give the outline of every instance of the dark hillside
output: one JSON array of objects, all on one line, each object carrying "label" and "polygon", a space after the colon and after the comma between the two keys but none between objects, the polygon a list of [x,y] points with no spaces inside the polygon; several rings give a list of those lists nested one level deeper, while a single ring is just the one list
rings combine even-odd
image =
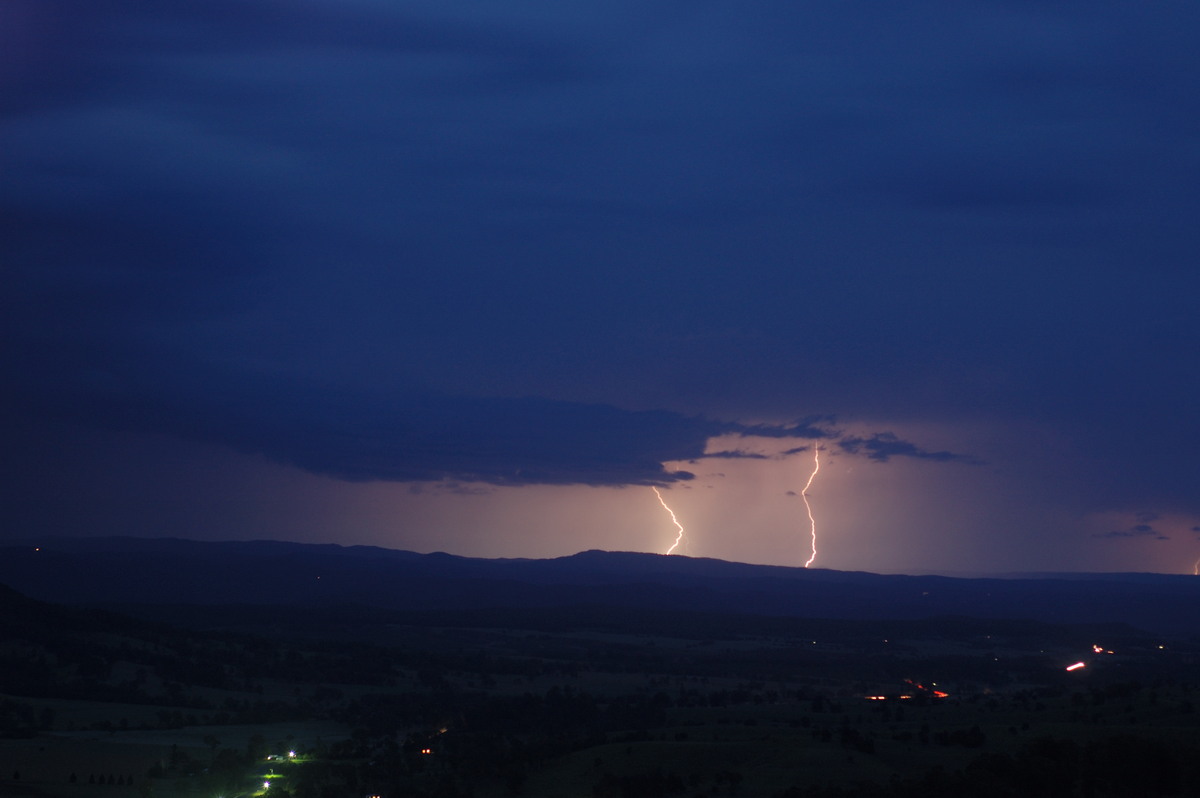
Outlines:
[{"label": "dark hillside", "polygon": [[118,538],[51,542],[0,549],[0,581],[38,599],[85,605],[275,605],[325,607],[352,604],[404,611],[430,611],[605,606],[640,612],[674,610],[827,619],[919,619],[951,615],[1032,620],[1058,624],[1115,622],[1169,634],[1200,634],[1200,579],[1186,575],[1100,574],[1029,578],[981,579],[892,575],[755,565],[654,554],[591,551],[550,560],[484,560],[438,553],[425,555],[376,548],[267,542],[202,543],[189,541]]}]

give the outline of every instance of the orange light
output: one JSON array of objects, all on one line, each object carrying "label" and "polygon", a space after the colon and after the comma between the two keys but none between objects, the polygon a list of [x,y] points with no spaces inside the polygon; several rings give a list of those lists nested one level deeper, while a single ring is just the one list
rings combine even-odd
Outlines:
[{"label": "orange light", "polygon": [[1081,661],[1066,667],[1067,672],[1078,670],[1086,667],[1085,663]]}]

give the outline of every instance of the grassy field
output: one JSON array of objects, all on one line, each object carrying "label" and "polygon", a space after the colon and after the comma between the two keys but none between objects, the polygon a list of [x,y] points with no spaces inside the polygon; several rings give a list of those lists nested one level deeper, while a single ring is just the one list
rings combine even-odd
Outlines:
[{"label": "grassy field", "polygon": [[[551,617],[514,615],[490,626],[442,618],[343,626],[265,624],[259,634],[130,626],[113,621],[95,638],[77,623],[61,634],[41,623],[4,649],[29,690],[0,696],[0,712],[9,736],[0,739],[0,794],[38,798],[253,795],[274,770],[268,795],[360,795],[499,798],[790,796],[831,785],[886,784],[985,767],[989,778],[1011,778],[1004,769],[1064,767],[1078,788],[1083,767],[1126,766],[1108,748],[1123,744],[1171,778],[1155,795],[1183,795],[1200,781],[1200,647],[1192,641],[1161,641],[1133,630],[1057,627],[1013,622],[861,623],[695,616],[650,620],[605,614],[572,626],[567,611]],[[301,754],[295,762],[266,759],[291,750]],[[40,670],[24,666],[32,657],[50,664]]]},{"label": "grassy field", "polygon": [[[256,738],[267,741],[268,750],[284,752],[297,748],[313,750],[346,737],[348,730],[339,724],[312,721],[302,723],[186,727],[178,729],[141,729],[113,732],[84,731],[43,733],[32,739],[0,740],[0,796],[45,796],[49,798],[82,798],[99,795],[115,798],[198,794],[205,781],[205,769],[218,747],[244,751]],[[168,772],[174,750],[177,759],[181,753],[186,766],[175,773]],[[102,714],[96,706],[87,706],[93,717]],[[127,706],[112,707],[112,712],[127,712]],[[147,774],[159,770],[167,772],[155,778]],[[109,775],[123,783],[107,784]]]}]

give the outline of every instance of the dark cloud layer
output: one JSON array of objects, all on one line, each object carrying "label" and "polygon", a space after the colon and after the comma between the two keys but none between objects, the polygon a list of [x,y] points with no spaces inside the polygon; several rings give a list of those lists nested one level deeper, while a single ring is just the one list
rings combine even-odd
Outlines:
[{"label": "dark cloud layer", "polygon": [[307,380],[156,361],[147,351],[135,366],[80,358],[76,369],[46,375],[39,391],[24,395],[21,409],[82,425],[141,433],[159,433],[228,447],[340,479],[407,481],[438,480],[478,481],[495,484],[659,484],[693,477],[689,472],[664,470],[663,462],[699,458],[709,437],[730,427],[665,411],[626,411],[608,406],[535,398],[467,397],[412,390],[365,394]]},{"label": "dark cloud layer", "polygon": [[1103,533],[1095,533],[1093,537],[1111,539],[1144,538],[1147,537],[1161,541],[1170,540],[1170,537],[1163,534],[1158,530],[1149,524],[1140,523],[1126,529],[1114,530]]},{"label": "dark cloud layer", "polygon": [[1039,486],[1060,479],[1073,512],[1196,513],[1200,328],[1195,323],[1200,204],[1198,7],[1183,3],[908,3],[613,3],[590,7],[534,2],[460,4],[250,0],[195,2],[8,0],[0,9],[0,225],[2,360],[16,427],[52,418],[207,441],[345,479],[447,479],[505,484],[657,484],[683,478],[660,464],[700,458],[708,436],[732,433],[834,443],[843,455],[989,465],[967,446],[929,447],[905,430],[931,424],[1041,431],[1066,453],[1004,478]]},{"label": "dark cloud layer", "polygon": [[[57,369],[42,368],[38,385],[26,380],[27,393],[17,398],[23,412],[88,426],[141,433],[157,433],[226,446],[339,479],[406,481],[441,480],[476,481],[500,485],[539,484],[646,485],[693,479],[691,472],[665,470],[663,462],[716,458],[763,457],[738,450],[705,454],[706,441],[718,435],[818,438],[833,434],[802,423],[772,427],[708,420],[668,411],[628,411],[609,406],[527,397],[516,398],[455,396],[411,389],[366,395],[311,381],[175,363],[156,351],[144,350],[135,362],[104,362],[96,351],[54,358]],[[891,455],[930,456],[884,432]]]},{"label": "dark cloud layer", "polygon": [[973,462],[971,457],[946,451],[929,452],[921,449],[911,442],[901,440],[891,433],[878,433],[868,438],[850,436],[839,440],[838,445],[843,451],[853,454],[863,453],[870,459],[886,463],[891,457],[902,456],[943,462],[950,461],[958,461]]}]

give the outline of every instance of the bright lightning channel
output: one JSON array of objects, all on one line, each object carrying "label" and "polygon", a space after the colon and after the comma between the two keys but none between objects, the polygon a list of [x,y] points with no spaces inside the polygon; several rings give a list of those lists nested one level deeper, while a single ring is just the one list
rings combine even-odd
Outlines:
[{"label": "bright lightning channel", "polygon": [[651,486],[661,505],[669,514],[673,524],[677,527],[678,533],[675,541],[665,554],[669,555],[672,554],[682,541],[684,536],[684,529],[678,521],[674,512],[666,503],[661,494],[656,486]]},{"label": "bright lightning channel", "polygon": [[814,467],[804,488],[801,493],[810,523],[811,545],[811,555],[804,565],[806,569],[815,561],[817,554],[817,541],[815,520],[808,497],[808,491],[820,468],[819,457],[819,446],[814,443]]}]

